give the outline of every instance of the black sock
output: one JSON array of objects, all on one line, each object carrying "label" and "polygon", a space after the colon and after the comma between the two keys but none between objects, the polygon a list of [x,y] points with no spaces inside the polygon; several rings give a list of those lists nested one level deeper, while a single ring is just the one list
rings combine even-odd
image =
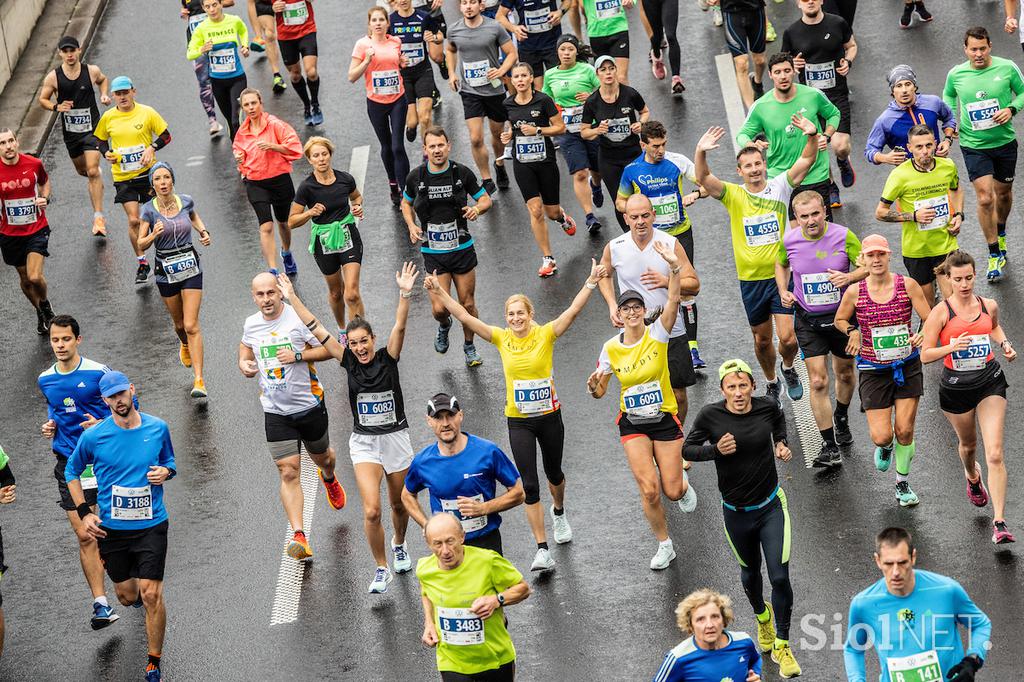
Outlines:
[{"label": "black sock", "polygon": [[999,257],[1001,253],[999,246],[998,239],[996,242],[990,243],[989,242],[988,247],[989,255]]},{"label": "black sock", "polygon": [[998,236],[1002,237],[1006,237],[1006,223],[997,223],[997,232]]},{"label": "black sock", "polygon": [[840,417],[844,418],[847,417],[849,404],[840,403],[837,399],[834,413],[835,417]]},{"label": "black sock", "polygon": [[315,79],[308,79],[307,77],[306,81],[309,90],[311,103],[314,108],[319,108],[320,105],[318,97],[320,84],[319,82],[319,78]]},{"label": "black sock", "polygon": [[562,516],[564,513],[564,508],[553,507],[553,514],[556,516]]},{"label": "black sock", "polygon": [[547,550],[548,546],[547,542],[538,542],[537,545],[538,549],[542,549]]},{"label": "black sock", "polygon": [[148,657],[148,663],[153,665],[158,668],[160,667],[161,656],[157,655],[149,654]]},{"label": "black sock", "polygon": [[820,431],[822,437],[826,444],[836,446],[836,444],[834,432],[834,428],[830,427]]},{"label": "black sock", "polygon": [[282,76],[281,75],[279,72],[275,71],[274,70],[273,76],[274,78],[278,78]]},{"label": "black sock", "polygon": [[441,76],[443,80],[447,81],[450,77],[447,65],[445,61],[442,61],[439,65],[439,71]]},{"label": "black sock", "polygon": [[310,100],[305,79],[301,77],[297,80],[293,80],[292,83],[294,89],[296,93],[302,101],[306,111],[310,110]]},{"label": "black sock", "polygon": [[330,477],[323,476],[323,481],[326,483],[330,483],[334,481],[335,477],[333,475]]}]

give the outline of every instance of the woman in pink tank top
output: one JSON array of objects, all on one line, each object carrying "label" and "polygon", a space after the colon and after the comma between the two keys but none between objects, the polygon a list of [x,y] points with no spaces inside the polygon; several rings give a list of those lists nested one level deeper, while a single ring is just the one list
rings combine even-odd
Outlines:
[{"label": "woman in pink tank top", "polygon": [[[1007,361],[1014,361],[1016,353],[999,322],[999,307],[995,300],[977,296],[974,292],[976,274],[974,259],[965,251],[955,250],[937,270],[949,278],[953,288],[950,297],[934,309],[923,329],[924,341],[921,352],[922,362],[942,361],[944,365],[940,381],[940,407],[957,434],[959,455],[964,468],[968,500],[976,507],[986,507],[991,496],[993,512],[992,543],[1002,544],[1016,541],[1007,526],[1004,514],[1008,476],[1004,462],[1004,428],[1007,405],[1006,394],[1008,385],[1004,373],[993,351],[1000,347]],[[982,481],[981,469],[976,459],[977,439],[976,418],[980,427],[988,473],[988,489]]]},{"label": "woman in pink tank top", "polygon": [[915,452],[914,430],[919,401],[923,391],[923,375],[919,349],[924,336],[913,331],[912,315],[915,311],[923,322],[928,316],[930,309],[919,284],[912,279],[890,272],[891,252],[886,239],[880,235],[870,235],[862,241],[862,258],[870,273],[866,279],[846,290],[836,313],[835,328],[849,336],[847,352],[855,355],[859,375],[859,397],[867,417],[870,435],[875,445],[875,464],[878,471],[887,472],[895,454],[897,479],[894,494],[901,506],[918,505],[919,499],[909,485],[910,464]]}]

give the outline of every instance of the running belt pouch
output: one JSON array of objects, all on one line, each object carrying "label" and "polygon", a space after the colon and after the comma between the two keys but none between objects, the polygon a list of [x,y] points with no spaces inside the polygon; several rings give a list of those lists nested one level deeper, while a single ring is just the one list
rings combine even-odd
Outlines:
[{"label": "running belt pouch", "polygon": [[321,225],[314,223],[312,224],[309,248],[309,253],[314,253],[316,240],[319,236],[324,251],[336,251],[342,248],[347,241],[345,231],[341,226],[354,224],[355,220],[354,216],[350,212],[344,219],[331,223]]},{"label": "running belt pouch", "polygon": [[834,328],[835,313],[811,313],[797,306],[798,314],[815,329],[819,330],[830,329]]},{"label": "running belt pouch", "polygon": [[192,252],[196,259],[197,265],[199,262],[199,254],[195,250],[194,246],[191,245],[180,249],[168,251],[158,251],[154,267],[156,275],[165,276],[162,264],[161,260],[188,252]]}]

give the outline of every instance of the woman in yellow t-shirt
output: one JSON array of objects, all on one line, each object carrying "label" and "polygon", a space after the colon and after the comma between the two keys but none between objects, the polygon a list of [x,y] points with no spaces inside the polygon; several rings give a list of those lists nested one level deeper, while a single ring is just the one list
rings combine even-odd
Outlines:
[{"label": "woman in yellow t-shirt", "polygon": [[592,260],[592,268],[586,282],[567,309],[555,319],[543,325],[535,323],[532,301],[521,293],[508,298],[505,305],[506,328],[491,326],[474,317],[430,275],[425,279],[424,288],[467,328],[498,348],[504,368],[506,387],[505,413],[508,420],[509,439],[514,460],[521,476],[526,494],[526,515],[538,546],[531,570],[553,569],[554,561],[548,550],[543,511],[540,505],[540,489],[537,465],[537,447],[539,443],[545,472],[553,500],[551,509],[554,539],[559,544],[571,542],[572,534],[564,509],[565,477],[561,467],[564,439],[564,429],[558,397],[553,382],[553,351],[555,340],[565,333],[585,306],[598,281],[607,274],[605,268]]},{"label": "woman in yellow t-shirt", "polygon": [[666,516],[661,503],[661,493],[676,501],[684,512],[692,512],[696,505],[696,494],[688,484],[682,462],[682,428],[677,415],[678,407],[672,390],[667,359],[669,334],[675,323],[680,303],[680,261],[670,247],[656,241],[653,248],[670,266],[668,300],[658,318],[649,325],[645,325],[646,309],[642,295],[632,290],[621,292],[617,300],[617,311],[624,324],[623,331],[604,343],[596,369],[587,380],[587,389],[596,399],[605,396],[612,373],[618,378],[621,386],[619,404],[620,412],[616,420],[629,465],[639,487],[644,513],[660,545],[650,564],[652,570],[665,569],[676,556],[668,532]]}]

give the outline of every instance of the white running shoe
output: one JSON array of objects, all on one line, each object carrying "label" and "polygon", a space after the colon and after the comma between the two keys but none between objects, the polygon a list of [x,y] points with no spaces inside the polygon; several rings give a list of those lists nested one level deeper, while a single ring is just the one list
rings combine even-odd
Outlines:
[{"label": "white running shoe", "polygon": [[697,503],[697,496],[694,488],[692,484],[689,484],[688,477],[684,469],[683,475],[684,481],[686,481],[688,485],[687,492],[676,502],[681,511],[687,513],[691,513],[696,509]]},{"label": "white running shoe", "polygon": [[393,567],[395,573],[404,573],[410,571],[412,567],[412,563],[407,550],[405,543],[398,545],[392,544],[392,550],[394,554]]},{"label": "white running shoe", "polygon": [[660,544],[657,552],[650,562],[650,568],[653,570],[662,570],[668,567],[671,562],[677,557],[672,544]]},{"label": "white running shoe", "polygon": [[374,578],[369,587],[369,593],[374,594],[381,594],[386,592],[388,584],[393,580],[392,572],[386,567],[376,567]]},{"label": "white running shoe", "polygon": [[714,26],[719,27],[723,25],[724,21],[723,17],[722,12],[719,6],[712,6],[713,22]]},{"label": "white running shoe", "polygon": [[219,134],[223,131],[223,126],[215,119],[210,119],[209,133],[211,136],[215,136]]},{"label": "white running shoe", "polygon": [[550,509],[553,527],[553,533],[554,539],[557,544],[563,544],[571,542],[573,538],[572,531],[563,508],[563,514],[559,516],[554,514],[554,506],[552,505]]},{"label": "white running shoe", "polygon": [[531,571],[543,571],[553,569],[555,565],[555,561],[551,556],[549,550],[544,548],[539,548],[531,565]]}]

